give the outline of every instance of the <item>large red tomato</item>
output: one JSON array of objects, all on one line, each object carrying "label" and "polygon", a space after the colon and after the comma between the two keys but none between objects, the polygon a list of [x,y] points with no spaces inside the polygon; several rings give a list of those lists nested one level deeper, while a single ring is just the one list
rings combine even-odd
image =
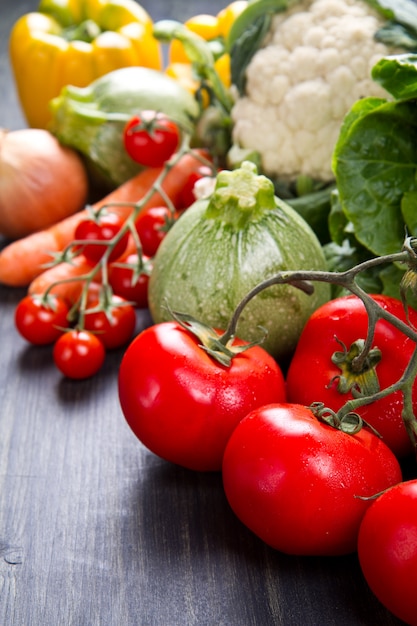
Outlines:
[{"label": "large red tomato", "polygon": [[[231,433],[238,422],[252,409],[267,403],[285,401],[285,391],[283,375],[277,364],[265,350],[257,345],[233,357],[231,366],[221,365],[199,345],[200,341],[193,334],[176,322],[167,322],[154,325],[141,332],[128,347],[122,360],[119,373],[119,396],[122,410],[128,423],[140,441],[154,453],[167,460],[193,470],[206,471],[220,471],[224,448]],[[236,339],[234,345],[244,345],[243,341]]]},{"label": "large red tomato", "polygon": [[[356,340],[366,338],[368,326],[368,317],[363,303],[357,296],[346,296],[328,302],[313,313],[304,328],[289,367],[286,380],[288,401],[308,405],[314,402],[322,402],[328,407],[336,411],[353,397],[348,385],[346,391],[342,388],[345,382],[353,384],[367,396],[367,391],[361,374],[354,373],[348,352]],[[415,343],[385,320],[379,320],[376,325],[375,335],[372,345],[381,351],[381,360],[373,369],[382,390],[398,380],[405,369],[415,348]],[[401,392],[397,392],[357,410],[361,417],[372,425],[398,457],[402,457],[411,452],[411,442],[404,426],[401,413],[403,405]],[[406,318],[402,303],[398,300],[384,295],[374,295],[374,300],[384,309],[405,322]],[[417,311],[409,310],[410,321],[417,328]],[[417,412],[417,382],[414,387],[415,391],[414,408]],[[338,365],[334,359],[335,354],[339,361]],[[345,347],[347,352],[344,359]],[[368,379],[371,372],[367,372]]]},{"label": "large red tomato", "polygon": [[237,425],[226,446],[223,463],[223,480],[226,496],[237,517],[260,538],[272,547],[288,554],[309,555],[342,555],[355,551],[360,523],[371,501],[365,499],[402,480],[399,463],[392,451],[376,436],[364,428],[354,435],[346,433],[318,420],[309,408],[300,405],[273,404],[254,410]]},{"label": "large red tomato", "polygon": [[417,572],[417,480],[411,480],[392,487],[374,501],[364,516],[359,532],[358,545],[358,556],[364,576],[373,592],[384,606],[399,618],[412,626],[417,626],[417,613],[415,595]]}]

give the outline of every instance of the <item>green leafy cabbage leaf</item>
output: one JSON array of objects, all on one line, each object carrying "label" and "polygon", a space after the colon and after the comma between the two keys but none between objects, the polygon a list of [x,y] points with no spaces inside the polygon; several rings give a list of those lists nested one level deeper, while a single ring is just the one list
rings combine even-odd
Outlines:
[{"label": "green leafy cabbage leaf", "polygon": [[[373,76],[394,98],[388,99],[369,97],[356,102],[344,120],[333,155],[333,166],[337,189],[337,202],[333,205],[329,220],[329,226],[332,242],[327,252],[334,265],[348,264],[350,258],[352,262],[359,257],[363,259],[394,253],[401,249],[406,236],[417,236],[417,55],[399,55],[381,59],[373,69]],[[398,296],[400,279],[405,269],[393,266],[379,272],[380,291]],[[339,247],[343,250],[343,244],[349,247],[349,254],[341,255]]]}]

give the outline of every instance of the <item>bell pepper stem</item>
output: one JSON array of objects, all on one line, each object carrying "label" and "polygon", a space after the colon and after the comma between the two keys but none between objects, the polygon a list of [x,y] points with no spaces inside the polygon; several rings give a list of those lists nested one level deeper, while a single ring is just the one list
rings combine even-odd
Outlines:
[{"label": "bell pepper stem", "polygon": [[154,24],[153,33],[156,39],[164,43],[169,43],[176,39],[182,43],[185,49],[187,55],[201,77],[208,81],[215,96],[226,113],[230,113],[233,103],[233,99],[223,84],[215,68],[214,61],[214,57],[206,41],[201,37],[189,29],[183,24],[174,20],[160,20]]}]

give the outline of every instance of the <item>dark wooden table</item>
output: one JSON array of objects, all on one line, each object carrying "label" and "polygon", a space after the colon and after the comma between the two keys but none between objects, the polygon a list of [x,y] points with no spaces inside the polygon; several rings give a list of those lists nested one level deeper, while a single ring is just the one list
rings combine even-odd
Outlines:
[{"label": "dark wooden table", "polygon": [[[26,291],[0,288],[0,626],[309,626],[400,625],[369,592],[363,579],[355,555],[334,559],[289,557],[267,548],[234,517],[225,499],[219,474],[195,474],[161,461],[140,445],[122,418],[117,395],[117,373],[123,350],[109,355],[100,374],[82,383],[62,379],[52,364],[51,348],[30,348],[15,332],[13,319],[15,305]],[[16,129],[24,126],[13,85],[7,55],[7,35],[18,16],[37,7],[35,0],[0,0],[0,126]],[[153,0],[143,3],[155,20],[166,16],[183,19],[202,12],[216,13],[224,4],[220,1]],[[146,313],[138,319],[138,330],[150,323]]]}]

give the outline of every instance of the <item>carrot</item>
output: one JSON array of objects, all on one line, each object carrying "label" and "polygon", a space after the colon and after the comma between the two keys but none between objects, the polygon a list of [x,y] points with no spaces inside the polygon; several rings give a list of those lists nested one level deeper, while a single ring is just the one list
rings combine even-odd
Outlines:
[{"label": "carrot", "polygon": [[[28,290],[28,294],[42,294],[48,289],[54,294],[64,299],[71,306],[80,298],[84,284],[84,280],[77,280],[78,277],[88,274],[92,269],[91,263],[81,254],[73,259],[71,263],[63,262],[44,271],[33,279],[29,285]],[[123,262],[131,253],[136,251],[136,245],[133,237],[129,235],[127,247],[119,261]],[[101,285],[101,277],[99,272],[94,278],[94,283],[91,283],[93,289]]]},{"label": "carrot", "polygon": [[[92,267],[83,255],[74,258],[71,263],[65,262],[61,263],[46,270],[36,277],[30,284],[28,289],[28,293],[33,294],[43,294],[46,290],[50,288],[50,292],[64,299],[71,306],[77,301],[81,294],[84,282],[81,280],[77,280],[77,278],[90,272]],[[97,275],[96,282],[101,278]],[[58,282],[62,280],[66,282]]]},{"label": "carrot", "polygon": [[[14,287],[22,287],[27,286],[39,275],[44,271],[44,266],[51,261],[53,254],[61,251],[73,241],[76,227],[80,222],[88,217],[87,208],[59,222],[47,229],[39,231],[9,244],[0,253],[0,283]],[[100,200],[93,205],[94,211],[109,203],[134,203],[139,202],[152,186],[161,172],[161,168],[147,168]],[[199,167],[202,163],[191,153],[184,155],[176,165],[168,173],[164,180],[162,187],[164,191],[174,204],[178,204],[181,190],[189,175]],[[131,207],[114,205],[111,210],[120,214],[125,220],[131,211]],[[159,194],[155,192],[145,206],[157,206],[165,203]]]}]

